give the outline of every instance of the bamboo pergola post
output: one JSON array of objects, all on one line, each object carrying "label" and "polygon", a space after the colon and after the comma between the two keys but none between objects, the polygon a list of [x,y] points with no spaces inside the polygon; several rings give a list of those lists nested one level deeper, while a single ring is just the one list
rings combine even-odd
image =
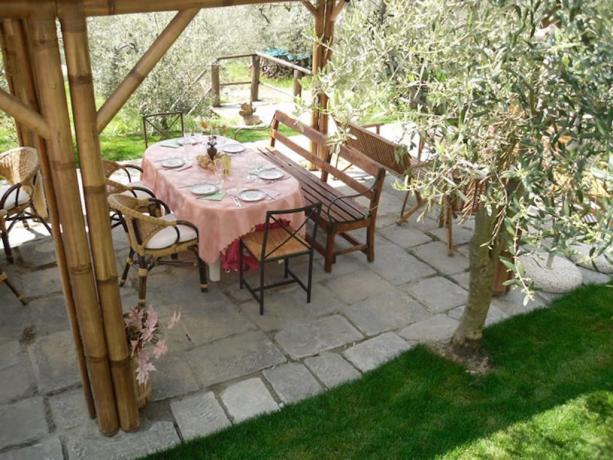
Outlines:
[{"label": "bamboo pergola post", "polygon": [[[34,147],[38,150],[48,212],[55,249],[58,268],[65,300],[65,306],[70,323],[77,356],[84,396],[90,417],[95,417],[95,411],[91,389],[74,301],[66,260],[59,220],[55,190],[53,185],[45,140],[31,131],[22,140],[22,145]],[[38,112],[39,107],[31,60],[30,45],[23,20],[5,19],[2,25],[2,29],[6,44],[14,48],[5,55],[5,65],[15,69],[19,69],[18,78],[14,78],[15,95],[21,95],[22,101],[32,109]]]},{"label": "bamboo pergola post", "polygon": [[103,317],[120,426],[125,431],[133,431],[139,428],[139,415],[135,398],[134,381],[123,317],[112,237],[98,133],[96,125],[96,110],[88,42],[86,20],[79,7],[79,3],[75,2],[61,15],[61,22],[72,104],[74,122],[80,161],[90,240],[99,296]]},{"label": "bamboo pergola post", "polygon": [[97,128],[99,133],[103,131],[106,126],[123,106],[149,73],[151,71],[197,14],[199,10],[198,8],[191,8],[179,12],[170,22],[135,65],[127,76],[103,105],[98,112],[97,119]]},{"label": "bamboo pergola post", "polygon": [[106,435],[114,435],[118,429],[118,421],[117,412],[101,312],[98,301],[95,282],[90,261],[90,250],[87,239],[72,148],[72,139],[58,43],[54,16],[42,17],[37,16],[28,20],[33,46],[32,54],[35,65],[42,114],[49,124],[52,135],[49,139],[48,145],[53,183],[62,185],[56,188],[58,207],[63,230],[67,264],[69,268],[70,280],[74,292],[78,321],[80,326],[88,368],[90,372],[95,407],[101,432]]}]

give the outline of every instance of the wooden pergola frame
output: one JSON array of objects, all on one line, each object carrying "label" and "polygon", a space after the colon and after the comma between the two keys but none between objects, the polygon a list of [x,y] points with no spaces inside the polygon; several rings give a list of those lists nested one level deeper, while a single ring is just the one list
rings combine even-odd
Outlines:
[{"label": "wooden pergola frame", "polygon": [[[0,90],[0,109],[14,118],[20,145],[35,147],[39,153],[57,258],[67,310],[76,347],[84,393],[90,416],[97,417],[100,431],[111,437],[120,428],[125,431],[137,431],[140,421],[136,404],[129,351],[125,333],[101,158],[99,135],[201,9],[239,5],[271,3],[279,0],[3,0],[0,4],[0,39],[10,92]],[[173,11],[179,11],[100,109],[96,110],[87,32],[87,16]],[[335,21],[348,0],[299,0],[314,15],[316,37],[313,47],[313,74],[322,70],[329,59]],[[59,42],[56,30],[56,18],[60,21],[67,67],[86,215],[82,211],[68,106],[61,66]],[[317,93],[317,107],[313,111],[312,126],[325,134],[328,128],[327,95]]]}]

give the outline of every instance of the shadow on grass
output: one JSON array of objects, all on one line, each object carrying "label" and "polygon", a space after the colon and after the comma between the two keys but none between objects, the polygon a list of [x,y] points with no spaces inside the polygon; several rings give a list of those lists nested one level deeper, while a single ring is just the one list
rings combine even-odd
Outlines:
[{"label": "shadow on grass", "polygon": [[[553,303],[552,307],[514,318],[489,328],[485,333],[484,344],[491,355],[494,368],[487,376],[471,376],[460,367],[431,353],[421,345],[359,380],[320,396],[203,439],[196,440],[150,457],[155,459],[218,458],[430,458],[438,456],[457,457],[465,445],[493,435],[520,422],[536,423],[540,414],[588,394],[587,403],[607,421],[610,434],[613,407],[613,286],[587,286]],[[602,455],[602,443],[596,443],[595,457]],[[605,441],[605,451],[612,446]]]}]

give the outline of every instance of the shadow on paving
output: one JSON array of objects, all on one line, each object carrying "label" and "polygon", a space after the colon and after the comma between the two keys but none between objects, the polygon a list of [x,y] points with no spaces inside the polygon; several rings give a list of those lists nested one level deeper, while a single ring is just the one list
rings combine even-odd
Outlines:
[{"label": "shadow on paving", "polygon": [[[356,381],[325,394],[210,436],[190,442],[147,458],[153,459],[222,458],[429,458],[437,456],[459,456],[464,445],[483,438],[582,396],[604,395],[604,401],[591,401],[591,405],[604,411],[609,428],[613,417],[612,391],[613,385],[613,285],[603,286],[588,286],[554,302],[552,308],[539,310],[507,320],[486,330],[484,344],[490,354],[494,369],[487,376],[474,376],[420,346]],[[597,456],[607,457],[606,451],[613,445],[595,446]],[[541,453],[554,454],[545,445]],[[510,452],[498,452],[505,458]]]}]

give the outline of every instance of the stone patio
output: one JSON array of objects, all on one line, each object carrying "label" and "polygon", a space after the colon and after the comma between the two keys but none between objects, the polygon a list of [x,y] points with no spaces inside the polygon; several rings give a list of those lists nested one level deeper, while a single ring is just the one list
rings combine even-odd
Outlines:
[{"label": "stone patio", "polygon": [[[199,292],[196,269],[189,267],[161,267],[154,270],[149,281],[148,300],[166,317],[180,309],[190,340],[182,328],[174,329],[168,338],[170,351],[153,375],[154,400],[142,413],[142,430],[131,434],[121,433],[110,439],[99,435],[94,421],[87,418],[50,238],[36,226],[29,230],[21,228],[11,234],[17,261],[10,266],[0,254],[0,264],[29,300],[28,306],[22,307],[4,286],[0,286],[1,323],[0,330],[0,459],[61,459],[132,458],[228,427],[254,416],[273,411],[356,378],[420,342],[449,338],[456,326],[466,300],[468,258],[462,245],[453,259],[446,256],[446,246],[438,239],[444,236],[431,217],[399,227],[394,223],[403,195],[393,189],[389,178],[380,209],[376,262],[369,264],[363,254],[340,256],[331,274],[325,274],[319,256],[314,268],[313,302],[306,305],[304,293],[294,286],[268,293],[265,316],[259,316],[256,304],[244,290],[239,290],[236,274],[224,274],[206,295]],[[539,296],[524,307],[520,293],[512,292],[494,301],[487,324],[543,306],[550,300],[550,296]],[[136,296],[134,272],[129,283],[121,290],[125,309],[134,304]],[[114,233],[119,266],[124,262],[127,243],[121,229]],[[471,222],[457,228],[458,242],[467,244]],[[608,276],[590,273],[588,280],[606,282]],[[295,270],[305,274],[306,264],[296,263]]]}]

